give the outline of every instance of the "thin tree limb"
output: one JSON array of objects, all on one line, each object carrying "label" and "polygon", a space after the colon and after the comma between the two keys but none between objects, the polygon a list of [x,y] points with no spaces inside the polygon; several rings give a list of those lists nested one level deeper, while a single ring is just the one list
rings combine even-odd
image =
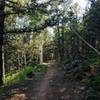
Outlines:
[{"label": "thin tree limb", "polygon": [[98,54],[100,55],[100,51],[99,51],[95,48],[82,37],[81,37],[75,29],[74,31],[71,27],[71,29],[79,38],[81,40],[93,50]]}]

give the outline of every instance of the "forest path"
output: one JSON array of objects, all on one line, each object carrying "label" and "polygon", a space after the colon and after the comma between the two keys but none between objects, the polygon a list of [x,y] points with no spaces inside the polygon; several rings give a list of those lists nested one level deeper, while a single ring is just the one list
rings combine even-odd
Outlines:
[{"label": "forest path", "polygon": [[38,93],[36,95],[36,100],[48,100],[48,94],[49,94],[51,90],[49,89],[51,88],[50,85],[53,85],[52,79],[53,81],[53,79],[56,75],[56,69],[53,63],[49,63],[51,64],[48,64],[48,71],[41,83],[39,89]]},{"label": "forest path", "polygon": [[[25,83],[27,84],[24,84],[24,90],[23,89],[22,92],[20,92],[18,94],[18,92],[12,96],[10,100],[48,100],[47,96],[48,98],[48,93],[50,93],[50,86],[52,83],[53,78],[56,76],[56,69],[54,63],[48,63],[48,70],[44,77],[41,81],[34,83],[34,80],[29,80]],[[19,91],[20,91],[21,91],[21,90],[20,88]],[[21,87],[22,89],[23,86]]]},{"label": "forest path", "polygon": [[13,95],[12,95],[10,99],[4,99],[7,100],[87,100],[84,97],[84,87],[81,83],[76,81],[72,81],[68,79],[67,78],[65,82],[62,81],[62,78],[59,77],[60,72],[59,74],[57,71],[57,65],[53,63],[49,63],[48,66],[48,70],[46,74],[44,75],[43,79],[39,81],[29,80],[24,83],[23,84],[23,85],[18,86],[14,89],[15,88],[11,89],[14,91],[18,91]]}]

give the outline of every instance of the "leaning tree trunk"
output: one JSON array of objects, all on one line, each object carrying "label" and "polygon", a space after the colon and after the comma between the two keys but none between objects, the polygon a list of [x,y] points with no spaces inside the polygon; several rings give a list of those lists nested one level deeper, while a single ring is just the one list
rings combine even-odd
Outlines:
[{"label": "leaning tree trunk", "polygon": [[2,55],[3,51],[2,53],[3,47],[3,42],[4,28],[4,20],[5,16],[4,11],[5,4],[5,0],[0,0],[0,87],[3,83],[3,59]]}]

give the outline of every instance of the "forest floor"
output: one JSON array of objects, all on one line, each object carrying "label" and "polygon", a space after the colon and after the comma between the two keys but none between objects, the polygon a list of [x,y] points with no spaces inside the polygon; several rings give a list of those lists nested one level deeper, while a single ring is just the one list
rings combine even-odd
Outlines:
[{"label": "forest floor", "polygon": [[6,96],[3,97],[5,98],[1,98],[0,96],[0,100],[85,100],[85,89],[84,85],[77,81],[73,80],[66,79],[66,81],[63,81],[59,75],[57,68],[57,65],[52,63],[49,63],[48,66],[48,70],[46,74],[45,74],[41,80],[37,80],[31,79],[33,80],[28,80],[20,84],[18,84],[10,86],[7,92]]}]

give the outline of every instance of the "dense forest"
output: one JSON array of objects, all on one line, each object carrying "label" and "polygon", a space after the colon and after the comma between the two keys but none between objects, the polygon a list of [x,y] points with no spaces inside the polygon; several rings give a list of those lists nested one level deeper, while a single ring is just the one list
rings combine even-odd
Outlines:
[{"label": "dense forest", "polygon": [[[100,0],[83,0],[88,3],[86,5],[85,10],[83,13],[78,2],[73,3],[74,0],[0,0],[0,88],[0,94],[7,92],[8,90],[5,89],[5,87],[9,87],[14,84],[19,84],[25,81],[28,77],[32,76],[33,77],[37,75],[38,77],[38,73],[42,73],[37,80],[39,79],[41,80],[47,72],[47,77],[49,77],[48,72],[49,74],[49,67],[47,66],[56,66],[57,75],[62,79],[59,81],[57,83],[63,82],[62,85],[63,85],[65,81],[72,80],[81,84],[84,84],[85,90],[84,95],[85,99],[79,98],[74,99],[74,97],[70,99],[66,98],[59,99],[57,98],[51,100],[100,100],[100,10]],[[42,99],[26,99],[29,100],[50,100],[49,99]],[[27,100],[25,99],[7,99],[10,100]],[[50,81],[51,87],[55,83]],[[1,100],[7,100],[5,99],[0,99]],[[44,86],[45,84],[47,82],[44,82]],[[52,71],[53,73],[52,69],[50,69]],[[29,85],[32,86],[32,84]]]}]

